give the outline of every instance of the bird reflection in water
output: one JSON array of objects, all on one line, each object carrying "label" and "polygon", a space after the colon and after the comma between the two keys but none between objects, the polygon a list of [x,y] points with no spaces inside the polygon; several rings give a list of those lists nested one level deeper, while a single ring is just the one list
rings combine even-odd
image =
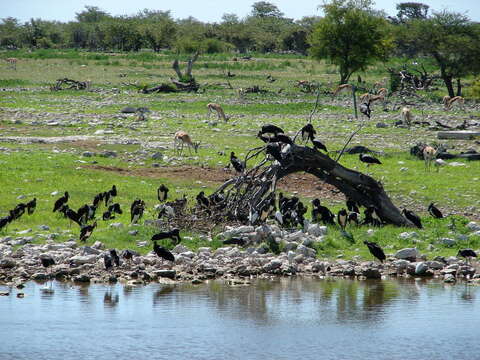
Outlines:
[{"label": "bird reflection in water", "polygon": [[113,308],[117,305],[119,301],[119,297],[118,293],[112,294],[111,290],[109,289],[110,290],[106,290],[104,294],[104,303],[105,307],[108,307]]},{"label": "bird reflection in water", "polygon": [[175,286],[165,285],[167,286],[163,286],[153,294],[153,304],[156,305],[160,302],[161,302],[164,297],[169,294],[172,293],[175,288]]}]

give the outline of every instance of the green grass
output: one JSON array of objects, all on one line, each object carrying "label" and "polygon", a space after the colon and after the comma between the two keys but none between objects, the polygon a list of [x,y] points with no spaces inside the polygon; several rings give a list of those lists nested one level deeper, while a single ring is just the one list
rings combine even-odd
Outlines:
[{"label": "green grass", "polygon": [[[152,208],[156,201],[155,190],[161,182],[179,191],[173,195],[180,197],[184,193],[192,199],[202,189],[211,192],[216,184],[200,184],[188,174],[173,180],[161,178],[150,178],[89,169],[78,160],[129,169],[150,168],[154,162],[162,166],[189,165],[223,168],[227,163],[230,150],[241,156],[250,148],[263,144],[254,136],[263,123],[273,123],[293,134],[306,123],[315,102],[316,94],[305,94],[293,86],[297,80],[317,81],[326,90],[333,88],[339,77],[334,66],[295,55],[253,54],[254,61],[232,61],[233,54],[201,55],[194,67],[194,75],[206,90],[195,94],[180,93],[143,95],[138,93],[133,83],[153,85],[168,81],[173,74],[171,63],[178,56],[172,52],[155,53],[151,52],[109,54],[67,50],[53,50],[0,52],[0,57],[18,57],[17,70],[2,71],[0,87],[4,88],[0,101],[0,130],[3,136],[35,136],[94,135],[98,129],[112,129],[113,135],[92,139],[91,143],[25,144],[0,142],[0,147],[8,149],[0,154],[2,169],[0,179],[4,195],[0,199],[0,215],[4,214],[18,202],[17,195],[39,198],[38,211],[31,217],[26,216],[11,225],[5,235],[15,235],[16,231],[31,228],[36,234],[38,225],[46,224],[60,234],[57,241],[78,237],[78,228],[72,226],[71,233],[62,233],[68,226],[68,221],[51,213],[55,198],[49,194],[53,191],[70,191],[73,209],[90,201],[97,192],[104,191],[115,183],[119,188],[118,200],[125,210],[136,196],[143,198],[149,207],[146,218],[154,218]],[[438,249],[428,255],[453,255],[458,247],[479,247],[478,238],[472,238],[451,249],[437,243],[439,237],[457,237],[448,229],[449,220],[435,222],[428,217],[426,208],[433,200],[449,214],[477,213],[480,206],[480,163],[467,161],[463,167],[444,167],[438,172],[425,173],[423,163],[407,154],[409,147],[420,141],[436,143],[435,133],[424,128],[404,129],[375,127],[378,120],[392,125],[400,117],[398,111],[391,108],[400,101],[394,97],[388,100],[389,112],[383,112],[380,105],[374,105],[374,116],[353,140],[351,145],[360,144],[382,152],[382,166],[367,168],[358,161],[358,156],[344,155],[340,162],[344,165],[368,173],[383,183],[386,190],[399,207],[413,208],[423,216],[427,229],[418,232],[418,243],[399,239],[398,234],[407,230],[388,226],[375,231],[373,236],[366,235],[366,228],[352,229],[356,244],[349,244],[333,226],[324,243],[316,245],[319,255],[333,257],[342,254],[346,259],[356,255],[369,259],[369,254],[361,241],[367,239],[376,241],[393,253],[395,249],[415,245],[425,252],[430,243]],[[339,150],[359,122],[352,120],[351,101],[347,95],[334,99],[322,93],[313,122],[319,137],[331,151]],[[89,242],[104,241],[109,247],[136,248],[136,241],[148,240],[155,229],[138,226],[139,234],[131,237],[129,225],[115,231],[102,221]],[[429,116],[430,121],[450,116],[460,123],[464,117],[480,116],[479,108],[471,107],[466,115],[458,110],[445,115],[439,102],[445,91],[440,89],[431,93],[420,93],[425,105],[412,107],[417,121]],[[199,152],[193,156],[178,157],[171,148],[173,134],[178,130],[186,130],[194,141],[201,141]],[[64,77],[92,81],[93,91],[49,91],[47,86]],[[127,106],[148,106],[152,111],[144,123],[135,122],[135,116],[120,116],[120,110]],[[229,122],[217,121],[215,116],[207,117],[206,104],[210,102],[220,103],[231,118]],[[386,76],[384,64],[378,64],[369,68],[361,77],[370,85]],[[184,242],[193,249],[203,246],[220,247],[220,241],[207,242],[184,229],[181,235],[193,238]],[[79,155],[85,150],[96,151],[113,150],[118,152],[118,158],[83,158]],[[269,91],[265,94],[249,94],[240,100],[236,90],[254,85]],[[118,136],[142,142],[134,145],[109,144],[109,140]],[[472,146],[471,142],[444,141],[458,152]],[[161,151],[170,161],[151,160],[151,153]],[[324,200],[336,212],[344,205],[338,201]],[[457,215],[458,232],[465,232],[465,219]],[[129,224],[129,215],[127,210],[117,221]],[[63,126],[47,126],[47,120],[63,121]],[[402,64],[406,59],[393,59],[388,66]],[[236,74],[234,78],[225,78],[227,69]],[[265,77],[270,74],[277,79],[270,84]],[[185,61],[189,56],[183,53],[178,59]],[[29,91],[18,91],[17,87],[25,87]],[[150,148],[152,141],[160,144]],[[138,248],[142,253],[150,249]],[[432,64],[425,64],[430,71]],[[228,88],[227,79],[233,88]]]}]

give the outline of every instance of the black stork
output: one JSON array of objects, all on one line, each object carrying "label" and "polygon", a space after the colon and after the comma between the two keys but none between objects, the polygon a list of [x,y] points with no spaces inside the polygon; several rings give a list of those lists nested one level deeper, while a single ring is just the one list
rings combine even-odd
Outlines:
[{"label": "black stork", "polygon": [[411,210],[403,209],[402,211],[402,215],[411,222],[418,228],[422,229],[423,228],[420,217],[412,211]]},{"label": "black stork", "polygon": [[328,152],[327,148],[320,140],[312,138],[311,141],[313,145],[316,150],[322,150],[326,152]]},{"label": "black stork", "polygon": [[204,191],[202,191],[196,196],[197,204],[201,207],[203,207],[208,208],[210,205],[210,201],[205,195]]},{"label": "black stork", "polygon": [[231,152],[230,157],[230,162],[233,167],[237,172],[242,173],[244,170],[244,164],[236,157],[234,152]]},{"label": "black stork", "polygon": [[159,202],[163,202],[167,200],[167,197],[169,190],[164,184],[161,184],[157,190],[157,197],[159,201]]},{"label": "black stork", "polygon": [[246,241],[244,239],[240,238],[232,237],[234,238],[227,239],[223,241],[223,245],[237,245],[242,247],[246,245]]},{"label": "black stork", "polygon": [[120,266],[120,259],[115,249],[110,249],[109,252],[111,258],[112,258],[113,262],[117,268],[118,267]]},{"label": "black stork", "polygon": [[80,237],[80,241],[84,242],[90,237],[97,225],[97,224],[96,220],[92,225],[88,225],[84,226],[81,228]]},{"label": "black stork", "polygon": [[469,263],[469,260],[473,257],[477,257],[477,255],[474,250],[468,248],[466,249],[462,249],[458,251],[457,256],[458,258],[459,256],[465,258]]},{"label": "black stork", "polygon": [[301,134],[302,140],[312,139],[315,137],[316,133],[316,131],[311,123],[309,123],[304,126],[303,126],[301,130]]},{"label": "black stork", "polygon": [[284,133],[283,129],[282,129],[277,126],[270,124],[266,124],[262,126],[260,133],[261,135],[266,134],[273,134],[276,136],[281,133]]},{"label": "black stork", "polygon": [[175,260],[175,258],[173,254],[167,249],[163,247],[158,245],[154,239],[154,243],[153,250],[157,256],[164,259],[168,261],[174,262]]},{"label": "black stork", "polygon": [[36,198],[34,198],[34,199],[27,203],[26,205],[27,209],[27,213],[30,215],[32,215],[34,212],[36,208]]},{"label": "black stork", "polygon": [[63,196],[56,200],[55,204],[54,205],[53,212],[60,210],[60,208],[68,202],[69,197],[69,193],[65,191],[64,196]]},{"label": "black stork", "polygon": [[370,155],[364,154],[359,154],[359,159],[360,161],[366,163],[368,167],[369,166],[373,164],[383,164],[378,159]]},{"label": "black stork", "polygon": [[376,258],[382,263],[386,258],[386,256],[383,250],[378,244],[374,242],[370,242],[365,240],[364,243],[368,248],[371,254]]},{"label": "black stork", "polygon": [[266,154],[270,155],[277,161],[281,163],[283,159],[282,158],[281,149],[279,144],[277,143],[268,143],[266,147]]},{"label": "black stork", "polygon": [[361,103],[359,107],[360,112],[366,116],[370,119],[371,111],[370,106],[370,102],[366,103]]},{"label": "black stork", "polygon": [[428,211],[432,217],[439,219],[444,217],[441,211],[435,206],[433,202],[428,206]]},{"label": "black stork", "polygon": [[151,239],[152,241],[156,241],[169,238],[175,241],[176,243],[177,244],[181,242],[180,231],[178,228],[176,228],[168,232],[161,232],[153,235]]},{"label": "black stork", "polygon": [[104,254],[103,259],[104,257],[104,264],[105,268],[107,271],[113,268],[112,258],[107,254]]}]

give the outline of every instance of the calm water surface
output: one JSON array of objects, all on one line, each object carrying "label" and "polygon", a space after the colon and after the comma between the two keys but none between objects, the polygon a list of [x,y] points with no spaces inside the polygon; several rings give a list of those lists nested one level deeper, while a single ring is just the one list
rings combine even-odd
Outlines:
[{"label": "calm water surface", "polygon": [[[344,280],[279,279],[274,281],[257,281],[248,286],[234,287],[215,282],[199,285],[166,285],[154,284],[143,287],[106,286],[102,285],[80,286],[62,283],[53,283],[54,294],[42,292],[44,285],[31,282],[22,290],[11,289],[11,296],[0,298],[0,359],[203,359],[470,359],[480,359],[480,288],[462,284],[451,286],[438,282],[386,281],[365,282]],[[16,298],[16,291],[22,291],[27,295],[22,299]],[[9,290],[0,286],[0,291]]]}]

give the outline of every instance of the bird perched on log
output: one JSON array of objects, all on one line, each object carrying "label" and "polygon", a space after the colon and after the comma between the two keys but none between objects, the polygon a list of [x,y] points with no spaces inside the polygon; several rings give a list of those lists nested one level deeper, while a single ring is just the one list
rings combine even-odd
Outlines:
[{"label": "bird perched on log", "polygon": [[364,102],[366,103],[361,103],[359,107],[360,112],[366,116],[370,119],[371,111],[370,107],[370,103],[368,102]]},{"label": "bird perched on log", "polygon": [[237,245],[242,247],[245,246],[246,242],[244,239],[240,238],[234,238],[236,237],[228,239],[227,239],[223,241],[223,245]]},{"label": "bird perched on log", "polygon": [[27,213],[30,215],[32,215],[34,212],[36,208],[36,198],[34,198],[34,199],[27,203],[26,205],[27,209]]},{"label": "bird perched on log", "polygon": [[277,161],[281,163],[283,159],[282,158],[281,149],[279,144],[277,143],[268,143],[266,147],[266,154],[270,155]]},{"label": "bird perched on log", "polygon": [[279,134],[275,136],[276,142],[280,142],[286,144],[293,145],[293,143],[292,139],[288,136],[284,134]]},{"label": "bird perched on log", "polygon": [[230,162],[233,167],[237,172],[242,173],[244,170],[244,164],[236,157],[234,152],[231,152],[230,157]]},{"label": "bird perched on log", "polygon": [[160,246],[154,241],[153,251],[154,251],[157,256],[166,260],[173,262],[175,261],[175,258],[173,254],[167,249],[161,246]]},{"label": "bird perched on log", "polygon": [[428,206],[428,210],[431,216],[438,219],[441,218],[443,218],[443,215],[441,211],[435,206],[433,202]]},{"label": "bird perched on log", "polygon": [[359,159],[360,161],[366,163],[368,167],[369,166],[373,164],[383,164],[378,159],[370,155],[364,154],[359,154]]},{"label": "bird perched on log", "polygon": [[301,130],[301,134],[302,140],[306,140],[309,139],[313,140],[316,134],[316,131],[311,123],[309,123],[304,126],[303,126]]},{"label": "bird perched on log", "polygon": [[474,250],[468,248],[466,249],[462,249],[458,251],[457,256],[458,258],[459,256],[464,258],[469,262],[472,257],[477,257],[477,255]]},{"label": "bird perched on log", "polygon": [[171,239],[177,244],[181,242],[181,238],[179,234],[180,229],[176,228],[168,232],[161,232],[153,235],[151,239],[153,241],[155,241],[169,238]]},{"label": "bird perched on log", "polygon": [[163,202],[167,200],[167,197],[169,190],[164,184],[161,184],[159,188],[157,190],[157,197],[160,202]]},{"label": "bird perched on log", "polygon": [[283,129],[282,129],[277,126],[270,124],[266,124],[264,125],[263,125],[259,134],[263,135],[264,134],[273,134],[276,136],[281,133],[284,133]]},{"label": "bird perched on log", "polygon": [[337,216],[337,220],[339,225],[343,231],[344,231],[347,224],[348,213],[347,212],[345,209],[342,209],[338,212]]},{"label": "bird perched on log", "polygon": [[109,252],[115,266],[118,267],[120,266],[120,259],[115,249],[110,249]]},{"label": "bird perched on log", "polygon": [[364,243],[368,248],[371,254],[376,258],[382,263],[386,258],[386,256],[383,250],[378,244],[374,242],[370,242],[365,240]]},{"label": "bird perched on log", "polygon": [[69,198],[69,193],[65,191],[64,196],[63,196],[56,200],[56,201],[54,205],[53,212],[54,212],[58,211],[61,207],[67,203]]},{"label": "bird perched on log", "polygon": [[92,225],[88,225],[84,226],[81,228],[80,237],[80,241],[84,242],[90,237],[97,225],[97,224],[96,220]]},{"label": "bird perched on log", "polygon": [[327,148],[326,147],[322,142],[317,139],[311,138],[311,141],[315,149],[320,150],[324,150],[322,151],[328,152]]},{"label": "bird perched on log", "polygon": [[418,228],[422,229],[423,228],[420,217],[417,215],[412,211],[411,210],[403,209],[402,211],[402,215],[411,222]]}]

